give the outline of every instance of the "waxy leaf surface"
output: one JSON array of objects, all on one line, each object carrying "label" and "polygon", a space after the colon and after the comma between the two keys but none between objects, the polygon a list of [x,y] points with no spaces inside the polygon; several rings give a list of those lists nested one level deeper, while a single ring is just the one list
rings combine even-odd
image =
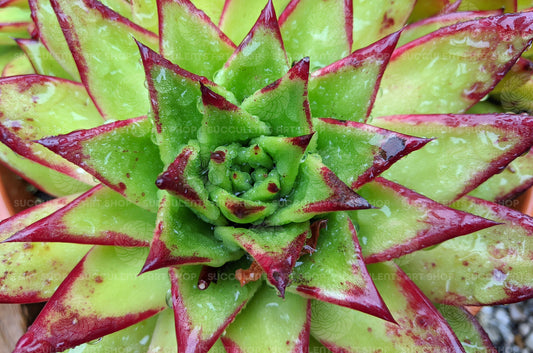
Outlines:
[{"label": "waxy leaf surface", "polygon": [[330,117],[342,120],[349,120],[361,122],[365,122],[369,115],[378,90],[382,75],[398,40],[399,34],[393,34],[365,48],[358,50],[346,57],[312,73],[309,86],[309,99],[312,112],[314,117]]},{"label": "waxy leaf surface", "polygon": [[290,137],[305,135],[312,133],[311,115],[309,105],[307,98],[307,86],[309,74],[309,58],[304,58],[298,62],[291,68],[287,74],[278,80],[245,99],[241,106],[247,112],[258,117],[270,126],[272,134]]},{"label": "waxy leaf surface", "polygon": [[132,0],[131,3],[132,17],[132,21],[154,33],[159,33],[159,26],[157,6],[157,0]]},{"label": "waxy leaf surface", "polygon": [[300,170],[299,179],[295,182],[296,188],[286,201],[281,203],[286,205],[282,207],[265,221],[267,225],[282,225],[294,222],[303,222],[308,220],[317,215],[337,211],[342,211],[371,208],[370,204],[352,190],[344,183],[328,168],[323,164],[320,157],[316,154],[309,154],[304,162],[300,163]]},{"label": "waxy leaf surface", "polygon": [[254,296],[248,304],[245,311],[240,314],[222,337],[222,341],[228,353],[268,352],[293,353],[306,353],[309,342],[310,310],[310,301],[288,292],[284,300],[278,297],[276,291],[269,286],[263,285]]},{"label": "waxy leaf surface", "polygon": [[[380,88],[381,92],[377,97],[372,112],[373,116],[397,114],[458,113],[466,110],[486,95],[500,80],[528,45],[533,37],[533,13],[523,13],[498,16],[465,22],[440,29],[405,45],[395,51],[383,76]],[[404,92],[401,99],[395,99],[396,92]]]},{"label": "waxy leaf surface", "polygon": [[370,181],[386,170],[395,162],[411,152],[421,148],[431,140],[405,135],[364,124],[351,121],[342,121],[331,119],[314,119],[314,127],[318,133],[317,150],[320,155],[328,157],[324,159],[326,165],[345,183],[355,189]]},{"label": "waxy leaf surface", "polygon": [[66,133],[76,129],[91,128],[103,123],[103,119],[95,108],[82,85],[71,81],[39,75],[4,78],[0,80],[0,129],[1,133],[0,140],[18,154],[42,165],[57,171],[89,185],[94,185],[92,177],[75,165],[52,153],[33,141],[52,134]]},{"label": "waxy leaf surface", "polygon": [[156,215],[139,207],[125,199],[118,193],[100,184],[59,210],[16,233],[7,240],[11,242],[55,242],[121,246],[128,247],[148,246],[152,238]]},{"label": "waxy leaf surface", "polygon": [[[236,48],[235,44],[212,22],[206,14],[199,10],[188,0],[161,0],[159,3],[160,41],[161,54],[170,61],[193,73],[213,79],[215,72],[221,68]],[[198,48],[202,48],[201,52]]]},{"label": "waxy leaf surface", "polygon": [[[533,118],[525,116],[504,114],[495,114],[491,115],[417,115],[380,117],[373,120],[373,125],[407,134],[429,138],[436,138],[421,149],[412,153],[393,165],[383,176],[401,184],[439,202],[450,203],[472,190],[493,175],[500,171],[515,158],[528,151],[533,143]],[[414,169],[417,173],[417,178],[411,177]]]},{"label": "waxy leaf surface", "polygon": [[72,79],[72,76],[61,66],[40,41],[31,39],[18,39],[17,43],[30,60],[33,67],[38,74],[49,76],[54,76],[59,78]]},{"label": "waxy leaf surface", "polygon": [[497,204],[470,197],[464,197],[452,205],[457,208],[475,214],[479,214],[503,224],[462,237],[449,240],[429,250],[410,254],[398,260],[401,267],[407,272],[418,276],[412,278],[429,298],[436,302],[454,305],[487,305],[520,301],[533,297],[533,283],[530,275],[533,270],[531,259],[533,252],[533,218]]},{"label": "waxy leaf surface", "polygon": [[118,120],[132,118],[145,114],[149,109],[149,101],[144,89],[145,76],[139,57],[138,49],[132,37],[154,48],[158,46],[156,35],[134,24],[124,17],[104,6],[96,0],[51,0],[52,6],[57,15],[62,29],[79,71],[81,79],[101,113],[107,118]]},{"label": "waxy leaf surface", "polygon": [[493,226],[497,223],[487,219],[449,208],[438,203],[400,185],[381,178],[377,178],[372,182],[365,185],[357,191],[378,208],[360,211],[351,213],[352,218],[359,226],[359,236],[363,250],[363,254],[367,263],[381,262],[434,245],[446,240],[482,229]]},{"label": "waxy leaf surface", "polygon": [[147,271],[175,265],[192,264],[205,264],[217,267],[229,261],[236,260],[242,255],[241,251],[226,248],[221,242],[214,238],[212,225],[202,221],[188,208],[181,204],[178,199],[167,193],[163,193],[158,215],[155,233],[148,257],[142,271]]},{"label": "waxy leaf surface", "polygon": [[310,254],[302,256],[291,277],[291,284],[288,291],[312,298],[361,311],[389,321],[393,321],[391,314],[386,307],[370,277],[363,259],[355,228],[345,211],[328,214],[326,225],[324,229],[313,229],[313,232],[319,232],[319,234],[313,234],[312,237],[318,237],[316,244],[306,246],[317,246]]},{"label": "waxy leaf surface", "polygon": [[152,125],[146,117],[141,117],[127,120],[118,121],[87,130],[78,130],[66,135],[54,136],[42,139],[38,142],[54,152],[79,166],[111,188],[124,196],[130,201],[146,209],[155,213],[158,205],[156,179],[158,174],[163,168],[157,147],[151,140]]},{"label": "waxy leaf surface", "polygon": [[214,81],[227,89],[233,93],[239,102],[241,102],[256,91],[264,87],[278,79],[286,73],[289,69],[289,64],[284,48],[279,27],[274,9],[270,0],[267,5],[263,10],[256,23],[223,67],[215,76]]},{"label": "waxy leaf surface", "polygon": [[207,353],[227,327],[255,293],[260,285],[260,282],[252,282],[243,287],[233,276],[236,267],[225,267],[212,274],[215,278],[207,278],[212,281],[207,288],[200,289],[198,284],[202,274],[202,266],[185,266],[168,270],[172,283],[172,301],[176,326],[176,333],[179,351],[195,353]]},{"label": "waxy leaf surface", "polygon": [[[0,280],[0,301],[7,303],[27,303],[45,301],[52,296],[58,286],[80,260],[89,250],[91,246],[73,244],[31,243],[17,243],[7,244],[0,244],[0,272],[2,276]],[[21,213],[0,223],[0,240],[4,241],[18,231],[38,220],[45,217],[64,206],[75,198],[71,196],[55,199],[37,206]]]},{"label": "waxy leaf surface", "polygon": [[353,3],[353,49],[357,49],[365,47],[390,34],[401,29],[405,24],[416,2],[415,0],[376,0],[372,1],[358,0],[354,0]]},{"label": "waxy leaf surface", "polygon": [[279,22],[288,55],[296,60],[306,56],[310,56],[312,68],[322,68],[350,54],[352,46],[352,35],[353,17],[351,1],[343,0],[320,1],[308,0],[291,1],[284,11],[280,16]]},{"label": "waxy leaf surface", "polygon": [[[138,272],[147,253],[146,248],[94,247],[74,269],[59,287],[26,334],[17,343],[14,353],[27,353],[37,351],[55,352],[81,344],[120,330],[144,320],[156,314],[166,308],[166,294],[170,286],[167,272],[163,270],[137,277]],[[139,306],[140,301],[143,305]]]},{"label": "waxy leaf surface", "polygon": [[353,310],[324,302],[312,301],[312,311],[311,334],[333,352],[351,353],[360,352],[370,347],[374,350],[381,350],[385,352],[417,352],[422,351],[434,353],[451,352],[465,352],[460,343],[447,323],[437,310],[425,296],[401,270],[392,264],[388,263],[381,263],[368,266],[369,271],[379,291],[397,323],[390,322]]}]

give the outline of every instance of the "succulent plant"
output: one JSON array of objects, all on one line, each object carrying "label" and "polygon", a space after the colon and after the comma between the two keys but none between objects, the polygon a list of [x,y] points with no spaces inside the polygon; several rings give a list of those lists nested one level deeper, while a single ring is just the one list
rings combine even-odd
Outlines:
[{"label": "succulent plant", "polygon": [[532,185],[533,116],[501,112],[511,92],[528,92],[530,63],[522,55],[533,39],[533,12],[501,13],[500,6],[517,11],[516,1],[397,1],[229,0],[28,0],[35,28],[34,37],[16,40],[25,54],[16,67],[0,80],[0,159],[31,183],[54,197],[0,223],[0,301],[11,303],[48,302],[13,352],[258,352],[495,352],[489,339],[464,306],[515,302],[533,297],[533,219],[507,207],[509,200]]}]

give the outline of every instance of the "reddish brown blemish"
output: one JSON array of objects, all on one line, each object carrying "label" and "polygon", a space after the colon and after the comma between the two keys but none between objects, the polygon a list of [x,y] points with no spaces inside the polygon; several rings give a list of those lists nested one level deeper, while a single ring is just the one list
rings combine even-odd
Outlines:
[{"label": "reddish brown blemish", "polygon": [[226,200],[225,205],[230,212],[238,218],[242,219],[250,215],[263,211],[267,207],[263,206],[257,206],[247,205],[244,201],[240,201],[236,202],[231,200]]},{"label": "reddish brown blemish", "polygon": [[256,281],[260,279],[262,275],[263,271],[263,270],[259,264],[255,261],[254,260],[248,269],[240,269],[236,270],[235,274],[236,278],[240,282],[241,286],[243,286],[250,282]]},{"label": "reddish brown blemish", "polygon": [[462,262],[463,266],[468,266],[469,264],[469,262],[468,261],[464,261]]},{"label": "reddish brown blemish", "polygon": [[126,185],[122,182],[119,182],[117,186],[119,191],[119,192],[123,193],[126,189]]},{"label": "reddish brown blemish", "polygon": [[23,250],[31,250],[33,248],[33,244],[31,243],[24,243],[23,248]]},{"label": "reddish brown blemish", "polygon": [[96,283],[101,283],[103,282],[103,278],[100,276],[96,276],[94,280],[95,280]]},{"label": "reddish brown blemish", "polygon": [[382,23],[381,30],[382,31],[386,30],[393,26],[394,26],[395,23],[394,18],[389,17],[387,13],[385,13],[383,17]]},{"label": "reddish brown blemish", "polygon": [[225,161],[226,153],[223,151],[214,151],[216,152],[211,152],[210,159],[214,162],[218,164],[222,163]]},{"label": "reddish brown blemish", "polygon": [[268,186],[268,191],[272,193],[277,193],[279,190],[278,186],[274,183],[269,183]]},{"label": "reddish brown blemish", "polygon": [[317,246],[318,238],[320,234],[320,230],[326,228],[327,224],[327,219],[322,219],[311,223],[311,237],[306,239],[306,242],[302,250],[302,254],[311,254],[315,252],[316,252]]}]

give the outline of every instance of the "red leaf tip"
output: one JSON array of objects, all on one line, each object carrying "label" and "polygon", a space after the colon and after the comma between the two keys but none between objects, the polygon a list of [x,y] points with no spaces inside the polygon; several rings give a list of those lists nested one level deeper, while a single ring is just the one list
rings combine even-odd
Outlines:
[{"label": "red leaf tip", "polygon": [[201,82],[201,87],[202,101],[205,106],[210,106],[215,107],[221,110],[230,111],[236,111],[240,109],[237,106],[227,100],[222,96],[216,93],[208,88]]}]

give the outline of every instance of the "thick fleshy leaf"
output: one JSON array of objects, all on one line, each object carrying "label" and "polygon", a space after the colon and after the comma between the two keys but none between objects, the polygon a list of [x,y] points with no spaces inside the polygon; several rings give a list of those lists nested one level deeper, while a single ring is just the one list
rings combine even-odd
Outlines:
[{"label": "thick fleshy leaf", "polygon": [[13,38],[30,38],[30,29],[29,29],[31,21],[30,13],[27,8],[23,8],[15,6],[0,7],[0,45],[14,45]]},{"label": "thick fleshy leaf", "polygon": [[314,119],[314,126],[318,133],[317,146],[317,152],[324,157],[325,164],[345,183],[355,189],[370,181],[386,170],[399,159],[412,152],[421,148],[431,140],[406,135],[353,121],[342,121],[331,119]]},{"label": "thick fleshy leaf", "polygon": [[166,308],[166,294],[170,286],[168,275],[164,269],[152,274],[137,277],[138,271],[147,252],[146,248],[94,247],[74,269],[56,291],[27,332],[17,343],[14,353],[44,352],[58,352],[120,330],[144,320],[152,316]]},{"label": "thick fleshy leaf", "polygon": [[289,64],[284,48],[279,27],[273,5],[270,0],[255,24],[248,34],[220,71],[215,76],[215,82],[226,88],[233,93],[239,102],[241,102],[256,91],[264,87],[278,79],[286,73],[289,69]]},{"label": "thick fleshy leaf", "polygon": [[[144,71],[141,65],[138,49],[132,36],[152,47],[157,48],[157,36],[116,13],[95,0],[50,0],[60,24],[79,71],[81,78],[93,100],[101,112],[106,118],[115,119],[126,119],[145,114],[149,109],[149,103],[144,86],[145,78]],[[108,63],[102,66],[102,62]]]},{"label": "thick fleshy leaf", "polygon": [[230,102],[222,96],[214,92],[202,84],[201,87],[202,97],[202,101],[204,108],[204,117],[198,135],[198,139],[201,145],[203,153],[214,151],[216,147],[234,142],[243,142],[251,138],[263,135],[269,135],[271,129],[263,122],[254,116]]},{"label": "thick fleshy leaf", "polygon": [[306,56],[310,56],[312,70],[326,66],[350,54],[352,46],[353,20],[352,1],[346,0],[318,1],[310,0],[292,0],[281,15],[279,21],[283,38],[288,55],[296,60]]},{"label": "thick fleshy leaf", "polygon": [[448,26],[461,22],[478,19],[477,18],[501,15],[503,11],[494,10],[492,11],[477,11],[455,12],[443,14],[438,16],[434,16],[412,24],[404,28],[401,33],[401,36],[398,42],[398,47],[402,46],[407,43],[412,41],[439,29]]},{"label": "thick fleshy leaf", "polygon": [[210,196],[213,201],[218,207],[220,211],[229,221],[241,224],[248,224],[256,222],[258,223],[275,212],[277,208],[277,204],[274,202],[265,202],[246,199],[235,195],[219,187],[214,187],[210,192]]},{"label": "thick fleshy leaf", "polygon": [[219,269],[214,275],[212,282],[207,288],[200,289],[198,283],[201,278],[202,266],[187,266],[169,269],[172,286],[172,301],[176,326],[176,333],[178,344],[178,352],[207,353],[235,317],[252,297],[260,285],[260,282],[251,282],[243,287],[233,276],[235,269],[235,265]]},{"label": "thick fleshy leaf", "polygon": [[364,209],[371,208],[370,204],[364,199],[352,190],[344,183],[328,168],[323,164],[319,155],[310,153],[300,165],[299,180],[297,178],[295,190],[284,203],[286,202],[286,206],[281,208],[264,222],[268,225],[282,225],[294,222],[303,222],[308,220],[317,215],[337,211],[342,211]]},{"label": "thick fleshy leaf", "polygon": [[85,184],[62,173],[56,171],[19,155],[14,152],[7,146],[0,142],[0,160],[7,166],[39,190],[43,191],[50,195],[58,197],[65,196],[86,191],[90,189],[90,185]]},{"label": "thick fleshy leaf", "polygon": [[272,134],[290,137],[300,136],[312,133],[311,115],[309,105],[307,98],[307,87],[309,75],[309,58],[304,58],[298,62],[291,68],[287,74],[278,80],[245,99],[241,106],[247,112],[258,117],[269,125],[272,131]]},{"label": "thick fleshy leaf", "polygon": [[6,241],[13,242],[55,242],[121,246],[128,247],[148,246],[153,235],[153,230],[156,218],[155,214],[145,210],[124,199],[120,194],[100,184],[59,210],[16,233]]},{"label": "thick fleshy leaf", "polygon": [[446,11],[450,6],[456,3],[461,3],[461,1],[455,1],[450,4],[450,0],[427,0],[423,1],[416,1],[415,5],[409,19],[409,23],[414,23],[424,19],[438,15],[439,13],[443,13],[456,12],[454,11]]},{"label": "thick fleshy leaf", "polygon": [[532,62],[521,57],[512,68],[491,92],[490,97],[499,102],[506,111],[517,113],[533,113],[533,104],[531,103],[533,96],[533,62]]},{"label": "thick fleshy leaf", "polygon": [[82,168],[111,188],[124,196],[130,201],[150,211],[155,212],[158,205],[156,179],[163,167],[157,147],[151,140],[152,125],[146,117],[118,121],[87,130],[78,130],[69,134],[49,137],[39,140],[39,143]]},{"label": "thick fleshy leaf", "polygon": [[[160,149],[161,157],[166,166],[172,163],[183,147],[192,139],[196,139],[204,115],[199,111],[197,102],[201,95],[199,82],[208,85],[215,85],[207,79],[188,72],[175,65],[144,45],[138,42],[146,74],[151,101],[157,141]],[[178,110],[181,114],[175,114]]]},{"label": "thick fleshy leaf", "polygon": [[225,241],[223,242],[235,243],[253,257],[265,272],[270,283],[278,289],[281,297],[285,296],[285,289],[289,283],[289,278],[294,267],[306,242],[310,230],[308,223],[297,223],[281,227],[274,227],[270,228],[260,227],[250,229],[230,227],[217,227],[214,234]]},{"label": "thick fleshy leaf", "polygon": [[497,353],[497,351],[491,342],[487,334],[473,315],[468,312],[465,308],[440,304],[436,304],[436,307],[446,320],[460,341],[466,353],[480,353],[484,352],[489,353]]},{"label": "thick fleshy leaf", "polygon": [[91,128],[103,123],[102,118],[90,100],[83,86],[74,82],[52,77],[36,75],[13,77],[1,79],[0,84],[0,140],[18,154],[35,162],[69,176],[79,181],[94,186],[93,178],[75,165],[52,153],[33,141],[51,134],[66,133],[76,129]]},{"label": "thick fleshy leaf", "polygon": [[[464,22],[440,29],[405,45],[395,51],[383,76],[380,88],[381,93],[377,97],[372,112],[373,116],[396,114],[455,113],[464,111],[484,97],[499,81],[529,44],[533,36],[533,12],[493,17]],[[401,99],[397,99],[396,92],[404,92]]]},{"label": "thick fleshy leaf", "polygon": [[342,120],[349,120],[361,122],[365,122],[369,115],[378,90],[381,78],[399,37],[399,33],[389,36],[365,48],[356,51],[350,55],[330,65],[312,73],[309,86],[309,99],[312,112],[314,117],[330,117]]},{"label": "thick fleshy leaf", "polygon": [[220,211],[209,198],[209,194],[201,177],[201,163],[199,153],[199,148],[197,144],[191,144],[184,147],[171,165],[161,174],[157,177],[156,186],[162,190],[166,190],[176,197],[207,221],[216,223],[220,222]]},{"label": "thick fleshy leaf", "polygon": [[378,289],[397,323],[390,322],[353,310],[339,306],[319,301],[312,301],[312,308],[311,334],[334,353],[350,353],[361,352],[372,346],[372,351],[393,352],[465,352],[451,328],[433,305],[405,274],[400,269],[389,263],[381,263],[368,266],[369,271]]},{"label": "thick fleshy leaf", "polygon": [[18,39],[17,43],[30,60],[33,67],[38,74],[49,76],[54,76],[59,78],[72,79],[72,76],[59,64],[42,43],[37,40],[29,39]]},{"label": "thick fleshy leaf", "polygon": [[357,49],[365,47],[390,34],[401,29],[407,21],[417,1],[413,0],[376,0],[372,1],[356,0],[353,3],[354,12],[353,39],[353,49]]},{"label": "thick fleshy leaf", "polygon": [[279,298],[275,290],[267,286],[262,286],[244,310],[228,328],[221,339],[228,353],[268,352],[291,353],[303,353],[308,351],[310,320],[310,301],[288,292],[284,300]]},{"label": "thick fleshy leaf", "polygon": [[[248,32],[248,29],[252,27],[257,19],[260,15],[261,11],[264,7],[266,1],[231,0],[226,0],[224,3],[223,10],[219,13],[220,27],[234,42],[239,43],[243,40]],[[276,13],[280,14],[291,0],[272,0]],[[207,2],[213,2],[213,0],[195,0],[194,3]]]},{"label": "thick fleshy leaf", "polygon": [[221,68],[236,48],[235,44],[211,21],[207,15],[193,5],[190,0],[160,0],[158,8],[161,32],[160,37],[160,51],[168,60],[193,73],[213,79],[215,72]]},{"label": "thick fleshy leaf", "polygon": [[[199,9],[203,11],[207,15],[208,15],[213,23],[218,24],[225,4],[225,0],[191,0],[194,5]],[[246,28],[252,28],[253,22],[248,26],[243,26]],[[257,13],[259,14],[259,10]]]},{"label": "thick fleshy leaf", "polygon": [[3,67],[1,76],[4,77],[12,76],[27,75],[35,74],[35,71],[26,55],[20,54],[14,58],[10,61]]},{"label": "thick fleshy leaf", "polygon": [[361,311],[388,321],[393,321],[392,317],[380,296],[366,268],[362,255],[355,228],[347,214],[342,212],[328,214],[326,229],[313,229],[313,231],[321,234],[313,234],[312,237],[318,237],[314,250],[311,254],[301,257],[291,277],[291,284],[288,291],[338,305]]},{"label": "thick fleshy leaf", "polygon": [[158,213],[156,228],[148,257],[142,271],[144,272],[169,266],[189,264],[204,264],[216,267],[221,266],[225,263],[240,258],[242,254],[241,250],[229,249],[214,237],[212,225],[204,222],[198,218],[189,208],[182,205],[180,201],[166,192],[163,196]]},{"label": "thick fleshy leaf", "polygon": [[511,162],[502,172],[495,175],[469,193],[469,195],[491,201],[504,204],[512,207],[515,201],[508,202],[516,197],[533,185],[533,150],[530,150],[526,155],[519,157]]},{"label": "thick fleshy leaf", "polygon": [[[0,244],[0,272],[2,276],[0,280],[0,302],[9,303],[27,303],[45,301],[50,298],[59,285],[72,269],[89,250],[91,246],[74,244],[22,243],[15,243],[11,244]],[[75,197],[62,197],[36,206],[0,223],[0,239],[2,242],[21,229],[61,208],[70,202]]]},{"label": "thick fleshy leaf", "polygon": [[530,275],[533,271],[531,257],[533,253],[533,219],[518,212],[497,204],[470,197],[464,197],[455,203],[454,207],[495,220],[504,224],[466,236],[447,241],[430,250],[414,253],[398,259],[400,266],[408,273],[413,273],[412,278],[430,299],[436,302],[454,305],[487,305],[520,301],[533,297],[533,282]]},{"label": "thick fleshy leaf", "polygon": [[131,0],[132,16],[132,20],[136,23],[150,31],[158,33],[159,29],[159,25],[157,7],[157,0]]},{"label": "thick fleshy leaf", "polygon": [[276,169],[280,177],[280,194],[283,196],[288,194],[292,189],[298,173],[302,158],[312,140],[313,134],[308,135],[293,137],[262,136],[254,141],[267,152],[272,158],[275,163]]},{"label": "thick fleshy leaf", "polygon": [[66,351],[66,353],[95,353],[116,351],[136,353],[145,353],[149,346],[158,316],[155,316],[127,328],[76,347]]},{"label": "thick fleshy leaf", "polygon": [[[172,309],[167,309],[160,313],[157,320],[156,326],[153,333],[149,348],[147,353],[158,353],[165,352],[172,353],[177,352],[178,349],[175,331],[175,326],[174,313]],[[226,353],[220,340],[217,341],[209,351],[209,353]]]},{"label": "thick fleshy leaf", "polygon": [[359,235],[366,263],[381,262],[437,244],[449,239],[470,233],[496,225],[498,223],[480,217],[446,207],[411,190],[382,178],[377,178],[372,182],[365,185],[357,191],[372,204],[380,208],[353,212],[351,216],[355,223],[359,225]]},{"label": "thick fleshy leaf", "polygon": [[[499,172],[515,158],[528,151],[533,143],[533,117],[507,114],[491,114],[489,115],[418,115],[379,117],[372,121],[373,125],[407,134],[429,138],[436,138],[421,149],[412,153],[396,163],[382,175],[439,202],[449,203],[472,190],[493,175]],[[416,179],[411,173],[416,170]]]}]

